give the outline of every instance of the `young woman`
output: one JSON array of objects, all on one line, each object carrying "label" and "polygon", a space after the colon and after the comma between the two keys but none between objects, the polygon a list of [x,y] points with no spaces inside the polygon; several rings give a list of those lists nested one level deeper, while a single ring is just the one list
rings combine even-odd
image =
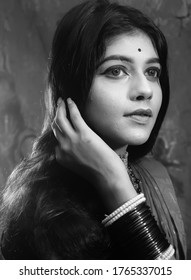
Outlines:
[{"label": "young woman", "polygon": [[10,177],[3,195],[1,248],[4,259],[185,259],[185,236],[181,217],[174,191],[166,170],[152,157],[151,152],[166,112],[169,100],[169,83],[167,65],[167,45],[164,36],[154,23],[139,11],[130,7],[108,2],[109,1],[87,1],[71,9],[59,23],[54,36],[51,53],[47,94],[46,98],[47,112],[42,133],[35,143],[32,154],[17,167]]}]

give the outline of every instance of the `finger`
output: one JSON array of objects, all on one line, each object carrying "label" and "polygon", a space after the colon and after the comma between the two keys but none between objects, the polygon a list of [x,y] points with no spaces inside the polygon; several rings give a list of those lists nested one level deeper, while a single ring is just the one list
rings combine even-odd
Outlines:
[{"label": "finger", "polygon": [[68,141],[68,137],[66,136],[65,138],[63,135],[60,131],[58,127],[54,121],[51,125],[53,132],[60,145],[59,145],[62,150],[67,151],[69,146],[69,142],[71,141]]},{"label": "finger", "polygon": [[58,102],[60,103],[59,104],[57,108],[56,115],[54,120],[56,124],[60,130],[61,133],[70,137],[74,137],[75,136],[75,132],[71,124],[66,115],[66,111],[65,104],[62,100]]},{"label": "finger", "polygon": [[79,131],[82,131],[86,126],[87,128],[87,125],[83,119],[80,113],[78,108],[75,103],[71,98],[68,98],[67,100],[69,112],[70,114],[70,118],[75,129]]},{"label": "finger", "polygon": [[52,130],[59,143],[62,144],[62,143],[64,136],[63,134],[58,126],[54,120],[52,124],[51,123]]}]

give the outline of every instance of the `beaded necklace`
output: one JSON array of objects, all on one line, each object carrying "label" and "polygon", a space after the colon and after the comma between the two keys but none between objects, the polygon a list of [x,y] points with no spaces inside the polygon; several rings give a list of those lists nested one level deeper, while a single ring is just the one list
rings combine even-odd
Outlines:
[{"label": "beaded necklace", "polygon": [[141,180],[136,177],[128,161],[128,152],[126,152],[122,155],[119,155],[120,158],[124,164],[126,168],[129,175],[131,181],[137,193],[141,193]]}]

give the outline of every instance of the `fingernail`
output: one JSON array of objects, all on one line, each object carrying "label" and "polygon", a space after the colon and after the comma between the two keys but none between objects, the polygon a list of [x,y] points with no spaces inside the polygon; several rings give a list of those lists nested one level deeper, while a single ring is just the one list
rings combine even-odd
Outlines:
[{"label": "fingernail", "polygon": [[68,98],[67,100],[68,104],[72,104],[73,102],[71,98]]},{"label": "fingernail", "polygon": [[58,108],[61,104],[62,100],[60,97],[57,101],[57,106]]}]

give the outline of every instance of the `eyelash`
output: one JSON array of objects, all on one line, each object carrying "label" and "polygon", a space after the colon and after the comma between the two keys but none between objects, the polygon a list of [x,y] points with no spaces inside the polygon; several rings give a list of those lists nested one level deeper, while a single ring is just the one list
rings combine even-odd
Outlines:
[{"label": "eyelash", "polygon": [[155,75],[151,75],[147,74],[146,76],[147,76],[154,79],[158,79],[159,78],[161,73],[161,69],[157,67],[152,67],[148,69],[147,69],[145,73],[149,73],[149,71],[154,71],[156,75],[155,77]]},{"label": "eyelash", "polygon": [[[111,77],[112,78],[118,78],[124,75],[128,75],[128,74],[125,67],[119,66],[114,66],[110,67],[107,69],[102,73],[104,75],[105,74]],[[116,75],[112,74],[112,71],[116,70],[116,69],[123,72],[123,75]]]},{"label": "eyelash", "polygon": [[[116,79],[121,77],[125,75],[129,75],[126,68],[120,65],[118,65],[110,67],[103,72],[102,75],[108,75],[108,77]],[[146,75],[149,79],[158,80],[159,78],[161,73],[161,69],[158,67],[152,67],[148,68],[145,72],[145,77]],[[123,72],[124,73],[120,75],[118,71],[118,75],[113,75],[115,74],[111,72],[115,70],[116,70],[116,69]],[[154,75],[150,74],[152,73],[149,74],[150,71],[154,71]]]}]

